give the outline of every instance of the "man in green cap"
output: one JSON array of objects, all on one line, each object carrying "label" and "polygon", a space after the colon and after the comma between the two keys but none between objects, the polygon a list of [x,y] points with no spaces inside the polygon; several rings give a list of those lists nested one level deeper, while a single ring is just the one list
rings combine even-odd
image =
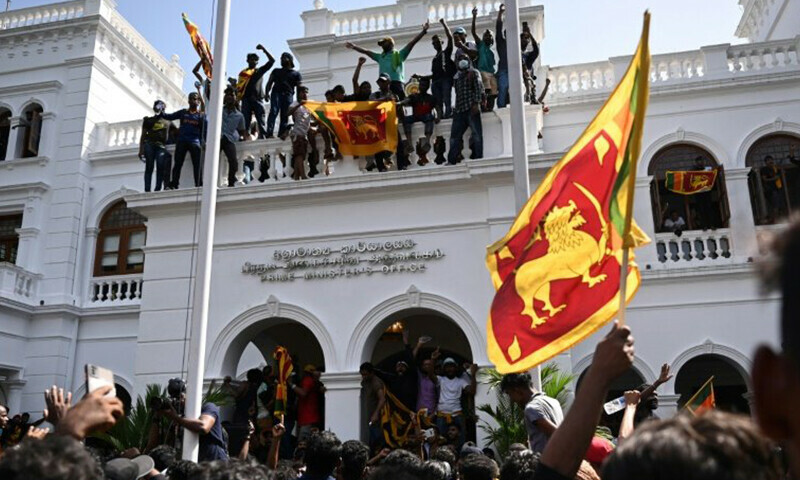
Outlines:
[{"label": "man in green cap", "polygon": [[367,56],[378,63],[379,67],[379,74],[385,74],[389,76],[390,80],[390,88],[393,94],[397,96],[399,100],[405,99],[404,84],[404,63],[414,47],[424,36],[427,32],[429,27],[429,21],[422,26],[421,32],[410,41],[404,48],[399,51],[395,49],[395,41],[390,37],[384,37],[377,43],[383,50],[379,53],[370,51],[349,42],[345,44],[346,48],[354,50],[362,54]]}]

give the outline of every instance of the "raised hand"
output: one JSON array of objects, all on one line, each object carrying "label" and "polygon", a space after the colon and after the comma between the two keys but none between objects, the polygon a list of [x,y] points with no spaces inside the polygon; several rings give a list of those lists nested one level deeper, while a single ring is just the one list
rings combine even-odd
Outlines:
[{"label": "raised hand", "polygon": [[476,374],[479,368],[478,365],[473,363],[474,364],[471,364],[469,368],[471,376],[474,377]]},{"label": "raised hand", "polygon": [[477,6],[472,9],[472,17],[474,18],[478,16],[478,10]]},{"label": "raised hand", "polygon": [[427,21],[423,24],[422,28],[422,32],[425,33],[427,33],[428,29],[429,29],[430,23],[431,22]]},{"label": "raised hand", "polygon": [[367,59],[367,58],[362,56],[358,58],[358,65],[364,65],[366,63]]},{"label": "raised hand", "polygon": [[353,44],[350,42],[346,42],[345,44],[345,48],[350,49],[354,49],[354,44]]},{"label": "raised hand", "polygon": [[632,366],[634,355],[634,340],[629,327],[625,325],[620,327],[616,321],[612,329],[604,339],[597,344],[590,369],[596,372],[596,375],[607,385],[626,371]]},{"label": "raised hand", "polygon": [[71,406],[72,393],[67,391],[66,396],[63,388],[59,388],[54,385],[51,389],[45,391],[45,397],[46,407],[43,413],[46,421],[56,426],[66,414]]},{"label": "raised hand", "polygon": [[274,439],[279,439],[286,433],[286,429],[283,423],[284,419],[284,415],[281,415],[280,422],[272,426],[272,435]]},{"label": "raised hand", "polygon": [[447,25],[446,19],[444,18],[440,18],[439,22],[441,25],[446,27]]},{"label": "raised hand", "polygon": [[435,361],[436,360],[441,356],[441,353],[439,347],[438,347],[432,352],[431,357],[431,359]]},{"label": "raised hand", "polygon": [[636,390],[630,390],[624,392],[624,397],[626,406],[635,406],[639,404],[641,396],[640,392]]},{"label": "raised hand", "polygon": [[56,433],[72,436],[81,440],[91,433],[107,430],[115,425],[117,421],[124,414],[122,402],[116,397],[105,397],[113,389],[109,384],[88,394],[69,410],[56,427]]},{"label": "raised hand", "polygon": [[670,366],[666,363],[662,365],[659,377],[657,381],[660,384],[666,383],[668,381],[674,376],[670,374]]},{"label": "raised hand", "polygon": [[501,4],[498,10],[500,14],[504,13],[506,9],[505,4]]},{"label": "raised hand", "polygon": [[35,439],[40,440],[45,438],[49,431],[49,428],[39,428],[32,426],[30,426],[27,433],[26,437]]}]

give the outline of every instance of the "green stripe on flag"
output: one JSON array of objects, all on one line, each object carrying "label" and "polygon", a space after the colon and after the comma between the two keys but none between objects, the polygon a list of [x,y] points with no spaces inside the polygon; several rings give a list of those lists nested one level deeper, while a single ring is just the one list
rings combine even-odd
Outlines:
[{"label": "green stripe on flag", "polygon": [[[625,149],[625,153],[613,187],[609,214],[611,222],[617,231],[620,237],[624,237],[626,224],[625,215],[619,203],[618,196],[620,190],[626,186],[631,169],[631,160],[630,155],[632,142],[636,139],[632,133],[636,131],[642,119],[637,115],[638,99],[638,92],[640,85],[640,72],[637,68],[634,84],[631,90],[630,111],[634,116],[634,119]],[[632,201],[632,191],[628,198]]]}]

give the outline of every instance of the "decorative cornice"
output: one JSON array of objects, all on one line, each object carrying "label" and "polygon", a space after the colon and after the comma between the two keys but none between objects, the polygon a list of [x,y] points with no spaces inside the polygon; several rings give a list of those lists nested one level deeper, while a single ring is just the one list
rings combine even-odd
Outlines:
[{"label": "decorative cornice", "polygon": [[20,239],[33,238],[37,237],[40,233],[40,229],[35,227],[27,227],[23,228],[19,228],[15,229],[15,230],[18,235]]},{"label": "decorative cornice", "polygon": [[28,83],[3,87],[0,87],[0,97],[9,96],[21,93],[29,94],[58,92],[64,85],[58,80],[49,81],[32,83]]},{"label": "decorative cornice", "polygon": [[40,196],[51,188],[50,185],[43,182],[34,182],[30,183],[27,183],[3,186],[0,189],[0,198],[13,195],[5,195],[8,194],[24,194],[27,198],[32,192],[34,196]]},{"label": "decorative cornice", "polygon": [[18,167],[22,167],[26,165],[32,165],[36,164],[41,167],[46,166],[50,160],[48,156],[38,156],[40,157],[19,158],[6,160],[2,162],[0,162],[0,166],[4,166],[8,170],[12,170]]}]

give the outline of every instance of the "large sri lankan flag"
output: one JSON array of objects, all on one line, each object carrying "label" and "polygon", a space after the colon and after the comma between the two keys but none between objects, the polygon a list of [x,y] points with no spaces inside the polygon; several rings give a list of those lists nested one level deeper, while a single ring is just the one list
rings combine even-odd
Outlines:
[{"label": "large sri lankan flag", "polygon": [[202,63],[202,66],[205,74],[208,79],[212,79],[213,56],[208,42],[201,34],[197,25],[192,22],[185,13],[182,13],[182,18],[186,29],[190,36],[192,44]]},{"label": "large sri lankan flag", "polygon": [[398,141],[396,107],[394,101],[375,101],[332,103],[324,103],[307,101],[305,105],[320,124],[324,125],[337,139],[339,152],[344,155],[370,156],[383,151],[396,151]]},{"label": "large sri lankan flag", "polygon": [[[501,373],[519,372],[532,368],[577,343],[609,321],[618,313],[623,247],[635,247],[650,241],[632,220],[633,194],[643,126],[649,91],[650,58],[648,45],[649,13],[645,13],[642,38],[627,72],[602,108],[569,152],[553,166],[521,211],[506,236],[487,249],[487,265],[497,292],[491,306],[487,328],[489,358]],[[626,277],[626,302],[632,298],[641,282],[638,267],[631,262]]]},{"label": "large sri lankan flag", "polygon": [[293,369],[293,361],[287,349],[282,346],[277,346],[273,354],[273,358],[276,363],[277,375],[276,398],[274,406],[274,416],[279,417],[285,413],[288,407],[288,386]]}]

